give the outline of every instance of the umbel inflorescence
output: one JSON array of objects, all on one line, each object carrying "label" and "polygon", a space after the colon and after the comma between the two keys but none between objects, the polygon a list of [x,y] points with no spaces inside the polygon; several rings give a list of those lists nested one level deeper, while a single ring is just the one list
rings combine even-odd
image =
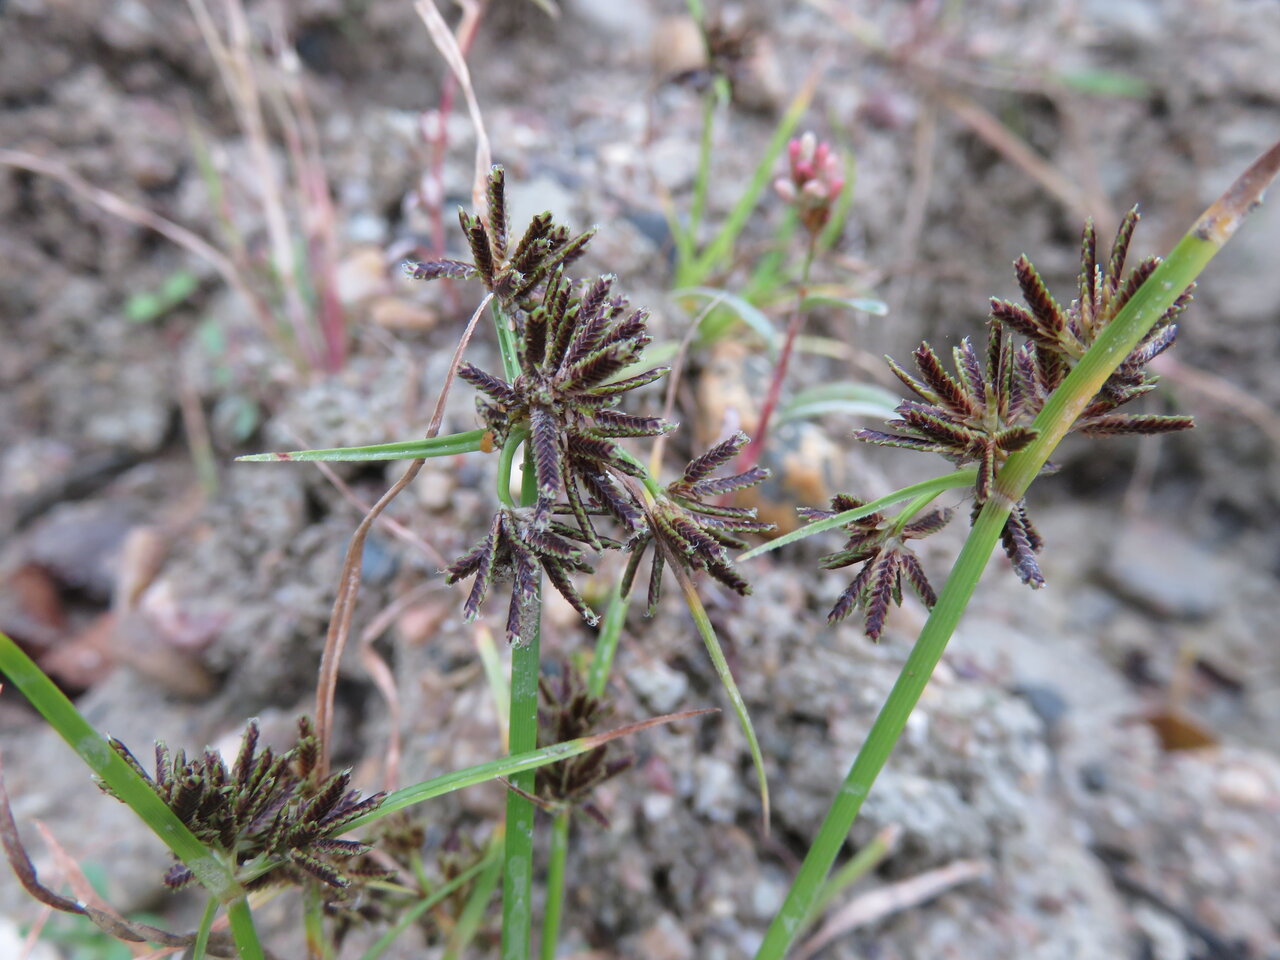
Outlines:
[{"label": "umbel inflorescence", "polygon": [[[865,442],[940,454],[958,466],[977,465],[973,518],[993,494],[997,475],[1009,455],[1029,445],[1038,436],[1033,421],[1073,367],[1157,267],[1160,258],[1150,257],[1125,271],[1128,250],[1138,218],[1136,207],[1126,214],[1106,262],[1099,262],[1096,235],[1091,222],[1084,230],[1078,296],[1065,308],[1051,294],[1026,256],[1015,261],[1015,272],[1026,306],[993,298],[984,351],[966,337],[953,351],[953,374],[927,342],[914,351],[915,376],[890,359],[890,368],[915,396],[902,402],[884,429],[862,429],[854,435]],[[926,535],[944,526],[947,515],[933,514],[919,520],[872,515],[845,525],[851,537],[845,549],[822,560],[827,569],[857,563],[865,564],[830,614],[838,620],[856,608],[865,610],[867,635],[878,639],[890,599],[900,603],[904,576],[928,607],[935,597],[914,554],[902,542],[908,537]],[[1193,427],[1191,417],[1120,413],[1116,409],[1153,390],[1158,381],[1146,366],[1173,343],[1178,330],[1174,321],[1190,301],[1191,288],[1183,292],[1103,386],[1071,427],[1074,431],[1090,435],[1168,433]],[[1036,556],[1044,542],[1028,517],[1025,501],[1015,504],[1002,534],[1002,545],[1021,581],[1035,588],[1045,584]],[[861,505],[855,498],[839,497],[831,504],[838,513]],[[832,514],[809,511],[813,518]]]},{"label": "umbel inflorescence", "polygon": [[[353,820],[379,807],[383,794],[362,797],[350,787],[351,771],[318,776],[319,742],[309,719],[302,718],[295,744],[283,753],[258,748],[259,728],[255,720],[248,725],[236,760],[229,768],[217,751],[206,751],[190,759],[182,749],[172,753],[163,743],[156,744],[154,776],[144,769],[122,742],[112,739],[112,745],[202,843],[226,855],[237,867],[237,879],[250,889],[280,883],[319,882],[337,896],[357,879],[372,879],[367,870],[353,865],[371,847],[339,836]],[[178,862],[166,873],[165,884],[178,890],[196,879],[190,869]],[[378,870],[375,877],[384,878],[387,871]]]},{"label": "umbel inflorescence", "polygon": [[[723,546],[738,543],[731,533],[768,528],[749,511],[700,502],[719,483],[725,491],[760,483],[768,474],[758,470],[728,480],[710,481],[709,473],[728,461],[713,450],[695,482],[685,478],[663,491],[618,441],[661,436],[676,425],[660,417],[635,415],[619,408],[629,393],[661,379],[669,370],[661,366],[634,372],[649,341],[646,310],[629,310],[626,299],[613,293],[614,277],[606,275],[585,282],[571,278],[565,270],[583,251],[592,233],[573,234],[544,213],[534,218],[515,247],[509,247],[502,167],[494,167],[487,183],[488,220],[460,211],[460,221],[471,249],[472,262],[447,259],[409,265],[409,275],[417,279],[479,278],[493,296],[513,341],[514,369],[502,376],[463,362],[457,374],[478,390],[477,410],[496,445],[508,449],[526,443],[537,492],[530,502],[500,506],[481,542],[445,570],[448,583],[475,577],[464,611],[474,619],[495,580],[510,578],[514,583],[507,621],[508,637],[517,643],[528,634],[523,622],[537,599],[541,574],[593,625],[598,619],[572,583],[571,574],[594,569],[587,552],[619,548],[637,555],[656,539],[663,541],[667,557],[692,569],[703,569],[742,595],[750,586],[732,570]],[[657,583],[650,583],[651,599],[656,599]],[[661,577],[660,561],[652,574]]]}]

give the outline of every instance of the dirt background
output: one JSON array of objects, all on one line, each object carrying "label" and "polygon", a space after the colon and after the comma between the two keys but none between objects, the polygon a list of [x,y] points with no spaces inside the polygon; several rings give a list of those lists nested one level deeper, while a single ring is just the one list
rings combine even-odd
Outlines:
[{"label": "dirt background", "polygon": [[[241,124],[189,6],[176,2],[7,0],[0,16],[0,537],[0,623],[64,683],[96,726],[133,744],[227,745],[251,715],[278,738],[307,710],[341,556],[360,512],[314,467],[229,463],[240,452],[406,439],[420,433],[476,290],[408,284],[398,262],[432,241],[431,206],[467,203],[475,138],[461,107],[450,116],[442,181],[424,180],[444,73],[424,27],[406,0],[323,0],[247,5],[255,50],[284,35],[296,46],[292,72],[262,56],[262,90],[303,90],[324,164],[306,201],[281,187],[294,249],[309,250],[301,317],[342,317],[345,360],[331,373],[297,362],[215,267],[31,166],[31,154],[235,252],[271,317],[291,315],[270,273],[263,169],[289,183],[289,132],[267,108],[265,167]],[[998,557],[852,836],[855,847],[891,828],[893,851],[848,899],[968,870],[978,876],[918,905],[888,900],[820,957],[1280,958],[1280,675],[1277,508],[1280,205],[1262,209],[1204,276],[1156,408],[1195,413],[1201,429],[1173,439],[1072,444],[1031,500],[1046,536],[1046,591],[1026,592]],[[943,346],[981,328],[987,296],[1016,294],[1009,262],[1025,251],[1067,300],[1084,216],[1111,225],[1132,202],[1143,206],[1138,252],[1161,251],[1280,131],[1280,7],[1267,2],[710,4],[749,43],[734,67],[735,101],[718,112],[707,220],[714,228],[740,195],[787,101],[814,75],[817,86],[804,122],[857,159],[854,213],[820,276],[886,299],[887,319],[814,316],[809,330],[844,348],[799,359],[794,383],[885,378],[879,354],[904,355],[922,335]],[[730,716],[641,736],[635,769],[600,792],[612,826],[576,823],[563,956],[681,960],[749,957],[924,617],[909,603],[878,646],[822,618],[845,579],[812,571],[831,540],[751,563],[752,598],[706,593],[768,758],[775,807],[772,837],[761,839],[748,755]],[[568,1],[555,21],[529,3],[502,0],[485,13],[468,58],[497,159],[509,169],[516,224],[545,207],[574,225],[601,225],[582,271],[614,271],[633,302],[651,307],[658,338],[682,337],[690,318],[671,298],[671,253],[662,200],[689,209],[703,103],[683,3]],[[459,599],[437,574],[486,524],[493,463],[479,456],[431,465],[390,512],[410,537],[379,530],[368,544],[357,627],[393,667],[404,713],[401,784],[498,755],[496,717]],[[101,796],[68,751],[8,689],[0,697],[0,742],[16,814],[43,870],[57,872],[32,823],[41,819],[119,910],[157,912],[173,927],[194,924],[196,898],[163,892],[164,853],[118,804]],[[725,702],[689,621],[676,605],[627,625],[614,686],[618,720]],[[846,442],[855,419],[832,417],[780,440],[810,491],[834,485],[876,495],[934,468]],[[382,785],[388,711],[353,647],[340,688],[339,757],[368,789]],[[743,417],[725,383],[759,395],[758,356],[724,346],[695,352],[678,417],[707,434]],[[453,834],[483,840],[504,795],[491,784],[427,807],[429,855]],[[7,875],[0,883],[0,955],[11,956],[38,911]],[[743,237],[731,290],[766,249],[782,211],[767,194]],[[590,631],[553,604],[545,653],[549,666],[591,643]],[[32,957],[112,957],[62,922],[50,927]],[[281,957],[302,955],[284,896],[262,911]],[[338,469],[355,496],[369,503],[399,470]],[[939,581],[964,532],[956,525],[925,553]],[[476,426],[466,388],[452,395],[445,431]],[[438,956],[435,940],[413,932],[401,956]],[[468,355],[482,367],[496,358],[486,330]],[[599,596],[616,572],[606,564],[588,590]]]}]

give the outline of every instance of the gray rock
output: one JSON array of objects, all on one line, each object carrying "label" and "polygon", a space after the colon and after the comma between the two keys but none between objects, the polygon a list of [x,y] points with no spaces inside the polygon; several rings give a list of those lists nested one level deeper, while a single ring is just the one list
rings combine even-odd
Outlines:
[{"label": "gray rock", "polygon": [[1230,592],[1229,574],[1216,558],[1176,529],[1139,520],[1117,533],[1112,550],[1099,571],[1100,579],[1117,595],[1156,616],[1173,619],[1200,620],[1213,616]]},{"label": "gray rock", "polygon": [[663,714],[674,712],[685,700],[689,685],[687,675],[673,669],[660,659],[652,659],[647,662],[628,667],[625,675],[626,681],[642,702],[656,713]]}]

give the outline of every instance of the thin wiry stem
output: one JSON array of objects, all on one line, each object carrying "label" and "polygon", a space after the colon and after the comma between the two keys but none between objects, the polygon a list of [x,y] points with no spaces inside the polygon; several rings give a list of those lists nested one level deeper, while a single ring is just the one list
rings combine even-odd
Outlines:
[{"label": "thin wiry stem", "polygon": [[771,422],[779,401],[796,340],[804,324],[806,313],[802,306],[807,298],[811,269],[815,256],[819,234],[810,232],[795,306],[789,320],[780,355],[774,369],[753,440],[743,452],[737,464],[737,470],[744,471],[758,463],[763,452]]},{"label": "thin wiry stem", "polygon": [[[317,775],[323,778],[328,772],[332,731],[333,711],[339,664],[349,635],[361,581],[364,545],[369,532],[381,513],[417,475],[425,463],[424,459],[413,460],[402,476],[373,506],[361,521],[353,535],[346,553],[328,629],[317,682],[315,720],[320,746]],[[486,295],[474,311],[456,347],[425,435],[429,439],[438,435],[443,419],[447,398],[463,355],[479,319],[493,295]]]},{"label": "thin wiry stem", "polygon": [[557,812],[552,828],[550,855],[547,869],[546,894],[540,951],[540,960],[555,960],[556,956],[562,916],[571,823],[571,810],[566,808]]}]

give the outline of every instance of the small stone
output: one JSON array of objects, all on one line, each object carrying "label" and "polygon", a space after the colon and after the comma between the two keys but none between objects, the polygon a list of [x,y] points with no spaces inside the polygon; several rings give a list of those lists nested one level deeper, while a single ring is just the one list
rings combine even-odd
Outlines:
[{"label": "small stone", "polygon": [[116,584],[116,570],[125,538],[134,525],[128,509],[122,509],[121,504],[104,501],[60,504],[39,523],[30,542],[30,560],[44,567],[62,584],[82,591],[96,601],[109,601]]},{"label": "small stone", "polygon": [[389,282],[387,268],[382,250],[374,245],[356,249],[339,264],[336,271],[336,290],[339,301],[348,307],[369,301],[386,290]]},{"label": "small stone", "polygon": [[1225,571],[1212,555],[1173,528],[1140,522],[1129,525],[1117,535],[1115,548],[1099,572],[1102,580],[1115,594],[1157,616],[1183,620],[1204,620],[1216,613],[1230,592]]},{"label": "small stone", "polygon": [[451,471],[437,468],[425,467],[414,482],[414,489],[419,503],[428,510],[435,512],[443,511],[450,506],[456,483],[455,474]]},{"label": "small stone", "polygon": [[665,912],[659,916],[656,923],[639,936],[640,954],[650,960],[691,960],[695,955],[694,946],[676,918]]},{"label": "small stone", "polygon": [[679,77],[706,68],[708,64],[706,47],[701,30],[691,16],[666,16],[657,25],[654,31],[651,55],[654,72],[659,78],[668,79]]},{"label": "small stone", "polygon": [[407,331],[424,331],[433,329],[439,321],[439,315],[436,310],[392,296],[378,296],[369,304],[369,317],[373,324],[387,329]]},{"label": "small stone", "polygon": [[1257,808],[1265,805],[1274,792],[1266,777],[1258,770],[1251,767],[1235,764],[1222,771],[1215,786],[1215,792],[1220,799],[1235,806]]},{"label": "small stone", "polygon": [[6,917],[0,917],[0,956],[11,957],[23,957],[27,960],[59,960],[60,953],[48,943],[36,942],[29,952],[25,952],[26,937],[14,921]]},{"label": "small stone", "polygon": [[731,823],[735,816],[739,786],[733,768],[723,760],[713,757],[700,757],[696,764],[695,784],[693,800],[694,811],[714,822]]},{"label": "small stone", "polygon": [[635,665],[627,671],[627,681],[638,697],[651,709],[660,714],[672,713],[683,701],[688,689],[688,678],[662,661],[656,659],[647,663]]},{"label": "small stone", "polygon": [[644,818],[650,823],[661,823],[673,814],[675,803],[675,798],[669,794],[654,792],[645,795],[642,802],[642,810]]}]

